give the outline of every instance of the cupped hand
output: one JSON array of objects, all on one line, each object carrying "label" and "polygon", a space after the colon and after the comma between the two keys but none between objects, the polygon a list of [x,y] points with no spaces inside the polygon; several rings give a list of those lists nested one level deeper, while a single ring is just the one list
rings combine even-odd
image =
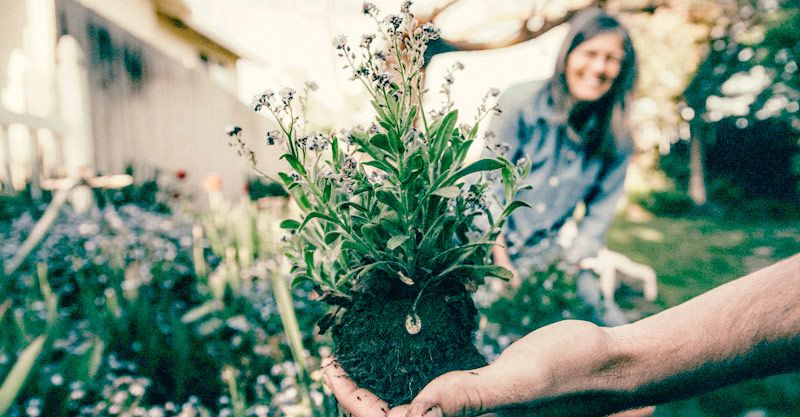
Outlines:
[{"label": "cupped hand", "polygon": [[545,415],[550,416],[601,415],[607,404],[586,409],[588,405],[564,395],[573,389],[579,388],[594,378],[593,370],[600,369],[606,340],[603,331],[592,323],[573,321],[558,322],[535,331],[509,346],[495,362],[480,369],[449,372],[431,381],[410,404],[389,409],[388,404],[350,379],[338,363],[332,359],[325,360],[323,367],[326,385],[332,390],[343,410],[351,417],[411,417],[476,416],[503,409],[503,415]]},{"label": "cupped hand", "polygon": [[368,390],[359,387],[347,374],[338,362],[332,356],[324,360],[322,364],[324,382],[335,396],[340,406],[347,416],[354,417],[405,417],[408,411],[408,406],[404,405],[390,409],[388,403],[384,401]]},{"label": "cupped hand", "polygon": [[[591,368],[600,352],[597,348],[602,337],[598,328],[590,323],[575,321],[562,321],[535,331],[512,344],[491,364],[475,370],[450,372],[435,379],[425,387],[411,403],[407,417],[475,416],[502,410],[502,416],[529,416],[533,415],[560,416],[582,415],[580,405],[573,401],[560,401],[556,400],[574,377],[584,376],[577,370]],[[568,371],[562,376],[562,370]]]}]

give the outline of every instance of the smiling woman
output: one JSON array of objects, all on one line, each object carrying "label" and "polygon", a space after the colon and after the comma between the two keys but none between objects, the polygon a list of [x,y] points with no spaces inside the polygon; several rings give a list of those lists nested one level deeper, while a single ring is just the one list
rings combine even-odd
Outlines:
[{"label": "smiling woman", "polygon": [[622,59],[624,58],[623,39],[621,34],[613,32],[600,34],[578,45],[568,57],[566,67],[566,79],[571,95],[579,101],[594,101],[599,99],[609,91],[620,72]]},{"label": "smiling woman", "polygon": [[[552,262],[554,257],[561,257],[578,269],[584,259],[595,257],[604,244],[604,236],[613,218],[617,203],[624,192],[623,184],[632,148],[626,121],[627,103],[636,76],[635,53],[628,32],[617,19],[597,9],[586,9],[571,20],[571,28],[560,51],[553,77],[543,82],[530,82],[514,86],[501,96],[499,103],[503,113],[492,120],[489,128],[499,140],[508,143],[497,148],[508,148],[511,162],[529,161],[532,170],[525,180],[526,187],[515,197],[531,205],[535,209],[512,214],[500,242],[493,250],[495,262],[515,271],[516,281],[532,277]],[[576,279],[578,296],[593,309],[593,321],[606,325],[624,324],[627,320],[613,300],[602,300],[596,276],[589,271],[580,271]],[[586,210],[573,243],[565,248],[556,246],[556,236],[581,202],[585,204]]]}]

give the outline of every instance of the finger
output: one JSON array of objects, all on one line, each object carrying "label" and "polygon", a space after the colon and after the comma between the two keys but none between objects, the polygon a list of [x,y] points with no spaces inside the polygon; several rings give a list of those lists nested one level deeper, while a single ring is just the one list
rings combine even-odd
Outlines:
[{"label": "finger", "polygon": [[426,401],[422,401],[416,402],[415,400],[409,407],[408,414],[407,412],[406,417],[443,417],[444,415],[442,410],[440,406],[431,403]]},{"label": "finger", "polygon": [[410,406],[406,404],[407,405],[402,405],[392,408],[387,415],[387,417],[406,417],[409,411],[410,407]]},{"label": "finger", "polygon": [[388,404],[366,389],[361,388],[353,381],[349,377],[338,362],[334,360],[328,362],[323,370],[323,377],[326,384],[331,390],[342,408],[355,417],[385,417],[389,409]]},{"label": "finger", "polygon": [[321,368],[325,368],[331,365],[336,362],[336,358],[333,356],[324,357],[321,363]]}]

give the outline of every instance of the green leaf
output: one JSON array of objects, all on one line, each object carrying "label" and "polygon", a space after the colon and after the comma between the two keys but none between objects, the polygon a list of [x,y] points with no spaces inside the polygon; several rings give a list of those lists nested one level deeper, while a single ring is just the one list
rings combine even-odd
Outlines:
[{"label": "green leaf", "polygon": [[301,224],[297,221],[292,219],[286,219],[281,222],[279,226],[282,229],[297,229],[300,225]]},{"label": "green leaf", "polygon": [[446,259],[447,256],[458,253],[472,253],[476,249],[480,247],[488,246],[492,246],[496,243],[492,242],[484,242],[477,242],[463,245],[451,248],[437,254],[432,260],[434,263],[438,261]]},{"label": "green leaf", "polygon": [[304,252],[304,258],[306,265],[308,271],[313,271],[315,266],[314,259],[314,250],[309,248],[305,248],[307,249]]},{"label": "green leaf", "polygon": [[335,219],[319,212],[313,211],[308,214],[298,228],[298,231],[301,231],[306,225],[310,221],[314,219],[321,219],[329,222],[334,224],[338,224]]},{"label": "green leaf", "polygon": [[390,143],[388,137],[384,134],[380,133],[375,135],[371,138],[369,143],[379,149],[387,153],[391,153],[391,148]]},{"label": "green leaf", "polygon": [[214,299],[207,302],[201,305],[190,310],[181,317],[181,322],[185,324],[189,324],[217,311],[221,311],[224,307],[223,303],[219,300]]},{"label": "green leaf", "polygon": [[295,171],[299,174],[305,176],[306,172],[305,168],[301,162],[293,155],[287,153],[282,155],[281,158],[286,160]]},{"label": "green leaf", "polygon": [[331,141],[331,145],[332,157],[333,166],[338,169],[339,167],[340,159],[339,146],[339,142],[338,138],[334,136]]},{"label": "green leaf", "polygon": [[506,166],[501,169],[502,182],[504,189],[504,195],[507,201],[513,197],[513,172]]},{"label": "green leaf", "polygon": [[313,280],[310,276],[303,274],[302,275],[298,275],[293,278],[290,284],[293,287],[299,285],[304,282],[313,282]]},{"label": "green leaf", "polygon": [[501,218],[504,218],[509,216],[512,212],[521,207],[525,207],[529,208],[532,206],[526,202],[520,200],[516,200],[509,204],[503,212]]},{"label": "green leaf", "polygon": [[343,250],[347,249],[352,250],[358,252],[362,254],[373,256],[374,255],[370,249],[364,245],[350,240],[345,240],[342,244],[342,248]]},{"label": "green leaf", "polygon": [[415,105],[411,107],[409,111],[408,116],[403,127],[403,131],[408,131],[408,130],[415,119],[417,112],[417,106]]},{"label": "green leaf", "polygon": [[479,126],[479,123],[476,123],[471,129],[468,134],[466,138],[470,140],[475,138],[477,134]]},{"label": "green leaf", "polygon": [[438,184],[435,183],[437,189],[440,186],[447,186],[452,184],[459,179],[465,176],[478,172],[495,170],[504,167],[503,163],[493,158],[483,158],[457,171],[445,179],[436,182],[441,182]]},{"label": "green leaf", "polygon": [[456,186],[451,186],[447,187],[439,188],[431,194],[451,199],[457,197],[460,193],[460,188]]},{"label": "green leaf", "polygon": [[371,103],[373,107],[374,108],[381,119],[388,119],[388,118],[384,109],[381,105],[379,105],[377,101],[371,99]]},{"label": "green leaf", "polygon": [[397,235],[399,236],[394,236],[388,240],[387,244],[387,248],[390,250],[394,250],[410,238],[409,237],[408,235]]},{"label": "green leaf", "polygon": [[372,166],[380,169],[385,172],[389,174],[396,175],[398,174],[398,170],[394,167],[388,163],[383,160],[379,160],[375,159],[370,161],[363,162],[362,165]]},{"label": "green leaf", "polygon": [[0,387],[0,416],[6,415],[23,386],[25,381],[36,362],[42,350],[46,337],[43,335],[38,337],[29,345],[24,350],[19,356]]},{"label": "green leaf", "polygon": [[341,235],[339,232],[330,232],[325,235],[325,236],[324,240],[325,244],[329,245],[336,241]]},{"label": "green leaf", "polygon": [[442,122],[441,126],[438,130],[436,134],[436,140],[446,139],[451,136],[456,123],[457,122],[458,112],[457,110],[453,110],[445,116]]},{"label": "green leaf", "polygon": [[495,265],[491,265],[486,267],[485,274],[488,276],[493,276],[507,281],[513,279],[513,273],[508,269],[504,267]]},{"label": "green leaf", "polygon": [[467,155],[471,146],[474,141],[472,140],[467,140],[459,145],[455,157],[455,163],[460,164],[463,162]]},{"label": "green leaf", "polygon": [[401,202],[394,193],[386,190],[380,190],[376,192],[376,197],[378,201],[388,206],[398,213],[405,213]]},{"label": "green leaf", "polygon": [[332,190],[332,183],[328,181],[326,181],[323,191],[323,201],[326,203],[330,201],[331,194]]},{"label": "green leaf", "polygon": [[343,202],[338,205],[338,209],[341,210],[351,207],[356,209],[362,212],[363,213],[367,213],[368,209],[365,207],[357,203],[349,201],[344,201],[346,202]]},{"label": "green leaf", "polygon": [[417,178],[421,173],[425,171],[425,169],[423,168],[419,168],[411,171],[405,179],[401,182],[401,186],[405,186]]},{"label": "green leaf", "polygon": [[434,277],[434,279],[442,278],[452,274],[458,271],[463,271],[486,276],[494,276],[506,280],[512,278],[513,274],[506,268],[495,265],[452,265],[452,266],[444,270]]},{"label": "green leaf", "polygon": [[388,132],[390,132],[394,130],[394,126],[391,124],[385,121],[382,120],[378,122],[380,126],[381,126]]},{"label": "green leaf", "polygon": [[283,181],[286,186],[289,186],[295,182],[289,175],[283,172],[279,172],[278,175],[282,181]]},{"label": "green leaf", "polygon": [[398,271],[398,275],[400,280],[405,284],[410,286],[415,284],[415,282],[409,277],[405,275],[402,271]]},{"label": "green leaf", "polygon": [[447,142],[452,135],[457,120],[458,112],[457,110],[453,110],[444,117],[442,122],[434,137],[431,155],[436,156],[441,155],[441,153],[444,149]]}]

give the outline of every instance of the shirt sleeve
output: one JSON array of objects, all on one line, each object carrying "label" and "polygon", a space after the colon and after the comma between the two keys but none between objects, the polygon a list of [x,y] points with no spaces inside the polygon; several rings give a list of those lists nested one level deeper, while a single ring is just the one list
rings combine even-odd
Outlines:
[{"label": "shirt sleeve", "polygon": [[578,232],[572,244],[565,252],[566,261],[577,263],[583,259],[593,257],[605,246],[605,236],[614,218],[617,205],[620,199],[624,194],[624,185],[627,169],[631,158],[631,154],[626,154],[609,163],[610,165],[596,187],[594,191],[585,202],[586,206],[586,213],[578,228]]}]

